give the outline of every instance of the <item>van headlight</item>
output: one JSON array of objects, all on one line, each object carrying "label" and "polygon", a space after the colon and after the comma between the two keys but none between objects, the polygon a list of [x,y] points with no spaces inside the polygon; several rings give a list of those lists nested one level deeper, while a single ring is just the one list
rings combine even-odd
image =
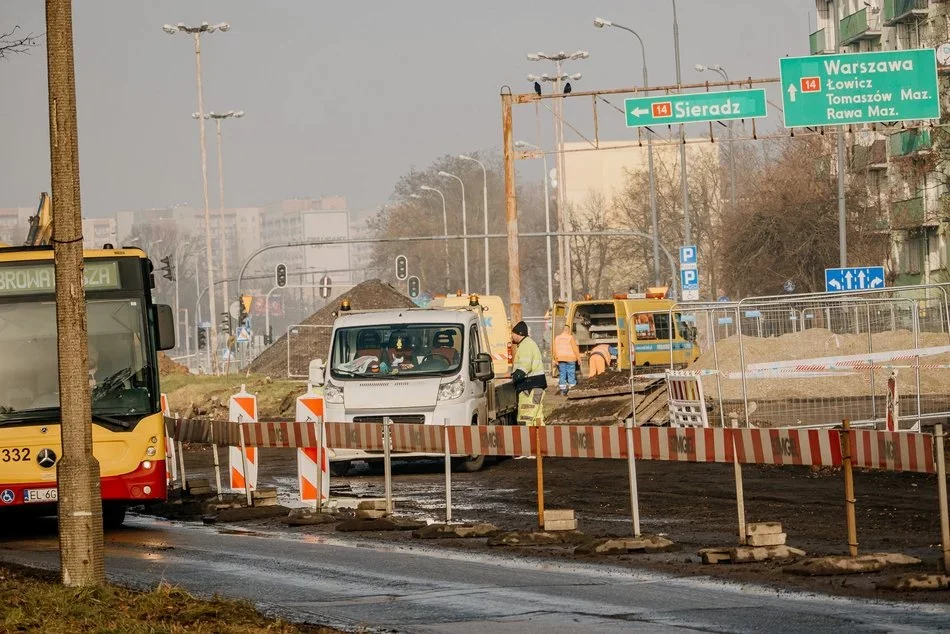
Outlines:
[{"label": "van headlight", "polygon": [[438,400],[451,400],[459,398],[464,394],[464,383],[461,377],[458,378],[449,383],[441,384],[439,389]]},{"label": "van headlight", "polygon": [[332,384],[328,384],[325,389],[324,393],[324,397],[327,403],[334,404],[343,404],[343,388]]}]

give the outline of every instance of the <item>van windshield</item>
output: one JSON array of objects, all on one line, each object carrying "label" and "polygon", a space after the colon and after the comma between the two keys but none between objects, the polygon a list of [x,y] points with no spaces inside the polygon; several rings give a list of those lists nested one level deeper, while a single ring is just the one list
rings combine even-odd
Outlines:
[{"label": "van windshield", "polygon": [[463,345],[463,331],[461,326],[456,324],[386,324],[345,328],[336,330],[332,347],[330,368],[333,378],[414,376],[431,375],[445,376],[457,373],[461,365]]}]

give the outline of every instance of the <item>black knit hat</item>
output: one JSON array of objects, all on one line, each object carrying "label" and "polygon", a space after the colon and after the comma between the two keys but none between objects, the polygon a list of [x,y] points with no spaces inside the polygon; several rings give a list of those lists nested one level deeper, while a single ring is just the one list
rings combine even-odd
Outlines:
[{"label": "black knit hat", "polygon": [[528,328],[524,321],[520,321],[516,323],[512,329],[512,333],[525,337],[529,336],[528,335]]}]

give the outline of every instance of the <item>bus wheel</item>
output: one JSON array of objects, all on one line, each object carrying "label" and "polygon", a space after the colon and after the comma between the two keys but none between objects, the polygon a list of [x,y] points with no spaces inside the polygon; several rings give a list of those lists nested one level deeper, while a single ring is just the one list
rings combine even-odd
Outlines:
[{"label": "bus wheel", "polygon": [[105,503],[103,506],[103,525],[105,529],[113,529],[121,527],[124,523],[127,507],[123,504],[113,504]]},{"label": "bus wheel", "polygon": [[338,461],[334,462],[330,462],[329,471],[332,476],[339,477],[343,477],[347,475],[351,468],[352,464],[350,461]]}]

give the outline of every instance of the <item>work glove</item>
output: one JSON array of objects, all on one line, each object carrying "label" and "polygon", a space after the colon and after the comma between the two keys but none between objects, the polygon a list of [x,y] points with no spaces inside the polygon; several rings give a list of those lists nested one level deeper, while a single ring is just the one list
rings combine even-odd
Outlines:
[{"label": "work glove", "polygon": [[512,379],[512,383],[516,385],[522,383],[526,379],[526,375],[525,371],[521,369],[518,369],[513,372],[511,377]]}]

